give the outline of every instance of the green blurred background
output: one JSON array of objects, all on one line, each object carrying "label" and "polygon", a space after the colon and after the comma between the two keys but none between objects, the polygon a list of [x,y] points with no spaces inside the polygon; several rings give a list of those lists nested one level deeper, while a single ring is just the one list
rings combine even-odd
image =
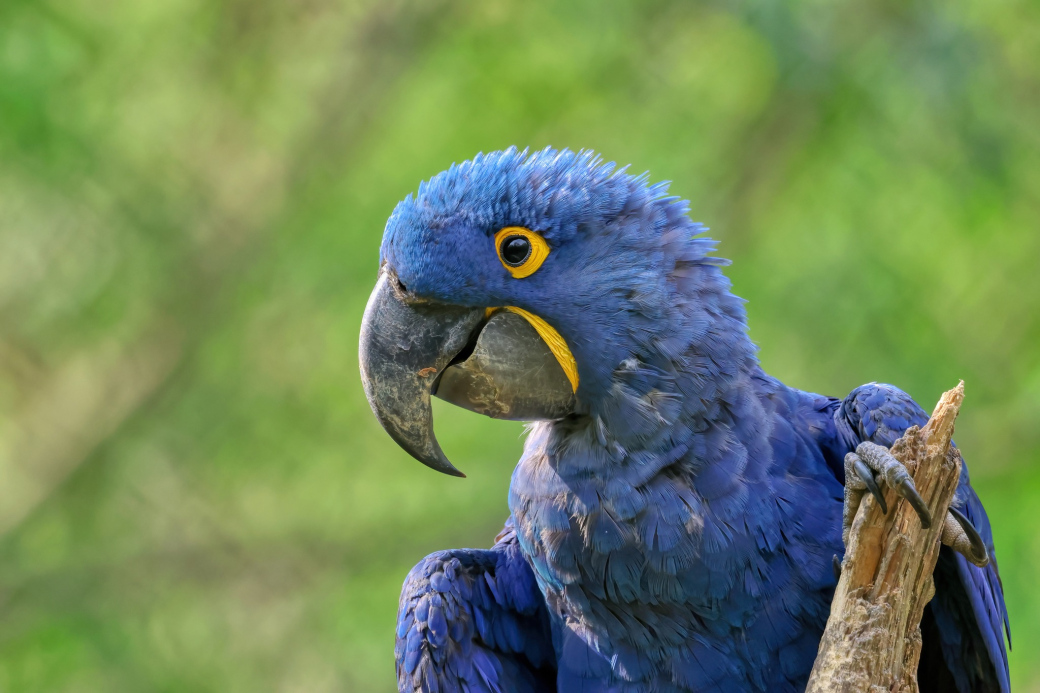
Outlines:
[{"label": "green blurred background", "polygon": [[590,148],[672,185],[719,240],[767,369],[791,385],[837,396],[873,379],[899,384],[930,410],[940,393],[965,378],[968,396],[956,434],[993,522],[1015,640],[1011,675],[1018,690],[1040,690],[1040,535],[1040,426],[1040,5],[1022,0],[700,3],[357,2],[326,0],[4,0],[0,5],[0,690],[13,691],[393,691],[393,631],[400,581],[421,556],[439,548],[489,545],[505,517],[507,482],[522,445],[520,427],[437,406],[438,433],[466,480],[438,476],[405,456],[377,426],[362,396],[356,354],[360,316],[375,275],[382,225],[398,200],[450,163],[509,145]]}]

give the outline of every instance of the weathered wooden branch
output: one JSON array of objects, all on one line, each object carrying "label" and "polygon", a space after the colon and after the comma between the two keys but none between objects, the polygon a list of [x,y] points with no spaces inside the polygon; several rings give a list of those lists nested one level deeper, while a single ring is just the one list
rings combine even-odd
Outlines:
[{"label": "weathered wooden branch", "polygon": [[916,673],[921,651],[920,623],[925,606],[935,593],[932,575],[939,553],[944,520],[958,482],[961,465],[959,452],[950,446],[954,425],[963,397],[963,382],[942,396],[925,428],[911,427],[891,448],[892,455],[905,465],[932,514],[932,526],[926,530],[912,507],[889,488],[884,490],[890,513],[884,516],[876,500],[867,493],[854,520],[828,622],[807,688],[807,693],[867,691],[917,693]]}]

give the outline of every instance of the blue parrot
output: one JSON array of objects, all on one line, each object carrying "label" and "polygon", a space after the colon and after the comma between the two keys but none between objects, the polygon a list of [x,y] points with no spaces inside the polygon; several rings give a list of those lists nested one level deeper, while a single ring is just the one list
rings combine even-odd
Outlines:
[{"label": "blue parrot", "polygon": [[[382,240],[379,277],[363,318],[359,359],[367,396],[378,421],[400,446],[433,469],[461,476],[443,454],[432,431],[431,395],[489,416],[532,422],[508,493],[509,517],[491,549],[449,549],[425,557],[408,575],[401,594],[396,635],[396,669],[400,691],[527,693],[534,692],[797,691],[807,684],[836,584],[836,557],[843,555],[843,529],[860,496],[886,483],[916,507],[924,524],[931,520],[911,481],[886,450],[909,426],[925,424],[928,416],[907,394],[890,385],[867,383],[840,400],[791,388],[763,372],[748,334],[743,301],[732,294],[704,227],[688,218],[688,202],[585,151],[519,151],[514,148],[455,165],[423,184],[393,210]],[[919,679],[922,691],[1009,691],[1004,633],[1010,633],[988,518],[963,469],[934,575],[936,595],[924,611]]]}]

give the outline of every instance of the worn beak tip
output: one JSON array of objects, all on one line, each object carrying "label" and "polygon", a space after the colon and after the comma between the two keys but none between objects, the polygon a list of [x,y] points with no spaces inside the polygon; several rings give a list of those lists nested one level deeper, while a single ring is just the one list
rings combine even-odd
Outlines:
[{"label": "worn beak tip", "polygon": [[436,471],[452,477],[466,478],[465,474],[454,466],[439,450],[438,445],[438,451],[434,458],[418,458],[423,464]]}]

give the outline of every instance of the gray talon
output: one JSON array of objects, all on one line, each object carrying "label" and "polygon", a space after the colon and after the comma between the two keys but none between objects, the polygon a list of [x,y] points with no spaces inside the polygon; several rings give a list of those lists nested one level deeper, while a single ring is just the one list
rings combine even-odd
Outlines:
[{"label": "gray talon", "polygon": [[887,515],[888,509],[887,504],[872,471],[863,460],[857,457],[854,463],[854,468],[857,474],[877,501],[883,513]]},{"label": "gray talon", "polygon": [[[971,521],[956,508],[951,505],[949,508],[949,513],[957,522],[967,539],[969,543],[971,555],[967,557],[976,565],[982,567],[988,564],[989,560],[988,551],[982,538]],[[957,549],[960,547],[954,546],[953,548]]]},{"label": "gray talon", "polygon": [[842,569],[842,562],[836,554],[832,558],[832,567],[836,581],[840,580]]},{"label": "gray talon", "polygon": [[908,501],[920,517],[921,522],[923,529],[929,529],[932,523],[932,520],[929,508],[917,491],[911,479],[907,476],[906,478],[901,480],[895,488],[898,494]]}]

